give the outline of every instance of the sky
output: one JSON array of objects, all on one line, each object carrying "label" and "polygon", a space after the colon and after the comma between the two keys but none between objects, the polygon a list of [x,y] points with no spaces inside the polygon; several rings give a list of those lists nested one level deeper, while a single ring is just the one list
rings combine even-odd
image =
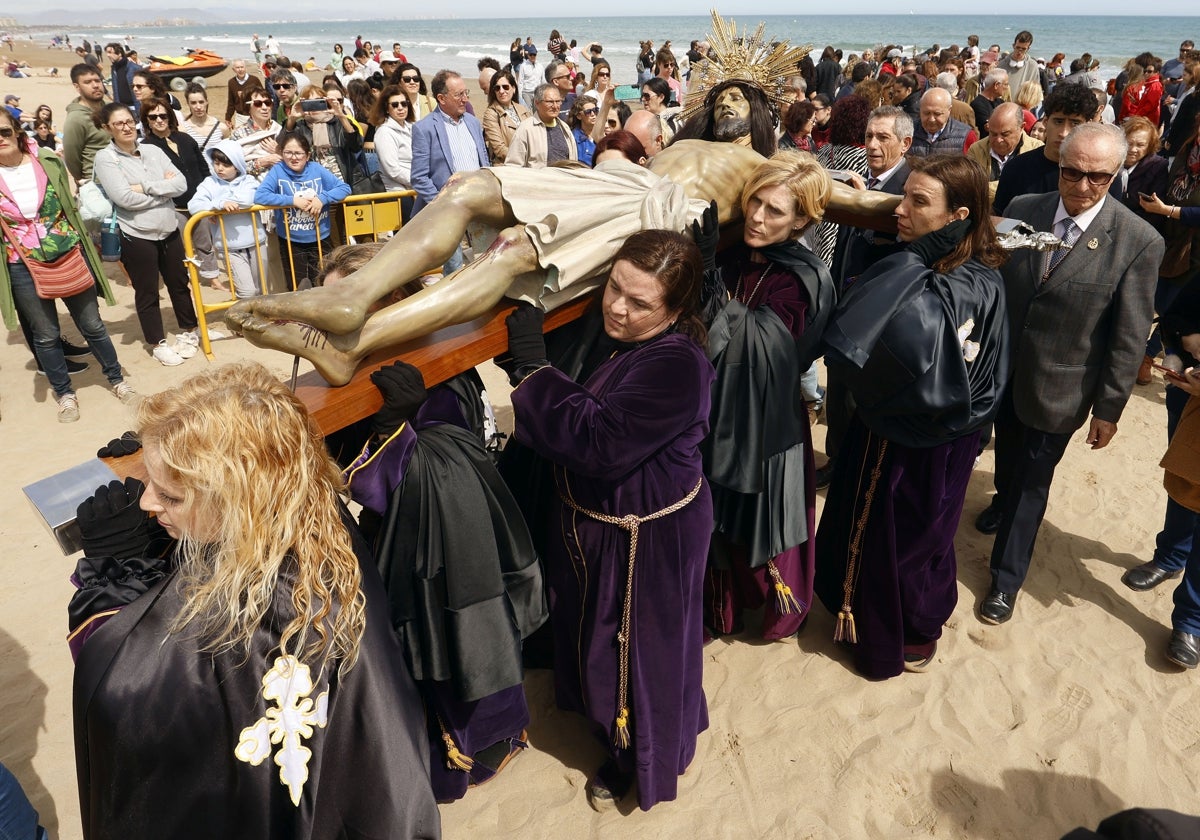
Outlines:
[{"label": "sky", "polygon": [[[1198,5],[1190,0],[1157,0],[1153,3],[1137,3],[1130,0],[1089,0],[1061,10],[1072,14],[1123,15],[1135,10],[1138,15],[1195,15]],[[964,14],[964,3],[960,0],[857,0],[852,8],[829,8],[828,13],[903,14],[910,10],[928,14]],[[151,11],[156,14],[170,14],[170,8],[224,6],[220,1],[214,3],[161,0],[51,0],[46,5],[50,9],[93,10],[100,6]],[[751,3],[720,3],[717,7],[724,16],[747,17],[758,15],[797,15],[799,9],[795,0],[755,0]],[[564,7],[560,0],[522,0],[519,7],[521,17],[587,16],[576,10],[564,15]],[[457,0],[448,7],[457,18],[497,17],[495,0]],[[292,0],[286,7],[294,17],[342,17],[329,11],[340,8],[327,0]],[[690,0],[658,0],[653,6],[653,15],[685,15],[704,14],[709,6]],[[1050,11],[1045,0],[1006,0],[993,8],[1006,15],[1044,14]],[[643,0],[610,0],[603,4],[604,16],[645,15],[648,9]],[[245,9],[255,8],[254,16],[267,17],[270,6],[261,0],[253,0]],[[804,9],[810,13],[818,13],[815,3]],[[398,7],[392,6],[393,14],[380,16],[397,16]],[[375,15],[360,14],[361,19]]]}]

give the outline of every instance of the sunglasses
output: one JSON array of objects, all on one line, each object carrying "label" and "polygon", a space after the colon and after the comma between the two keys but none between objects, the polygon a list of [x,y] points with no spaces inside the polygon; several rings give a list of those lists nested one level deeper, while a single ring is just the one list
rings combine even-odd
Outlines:
[{"label": "sunglasses", "polygon": [[133,83],[131,86],[132,89],[147,89],[150,85],[144,84]]},{"label": "sunglasses", "polygon": [[10,127],[0,127],[0,137],[7,139],[12,139],[16,135],[16,131]]},{"label": "sunglasses", "polygon": [[594,115],[598,113],[598,108],[586,108],[581,112],[585,115]]},{"label": "sunglasses", "polygon": [[409,104],[407,100],[397,100],[388,102],[388,108],[408,108]]},{"label": "sunglasses", "polygon": [[294,88],[294,85],[290,84],[273,84],[272,86],[274,90],[286,90]]},{"label": "sunglasses", "polygon": [[1070,182],[1078,182],[1086,177],[1089,183],[1094,186],[1104,186],[1110,183],[1117,173],[1097,172],[1086,172],[1075,168],[1060,166],[1060,174],[1062,178]]},{"label": "sunglasses", "polygon": [[568,79],[570,78],[569,74],[561,74],[563,75],[556,76],[551,79],[551,83],[552,82],[564,79]]},{"label": "sunglasses", "polygon": [[598,77],[602,77],[607,78],[611,76],[611,74],[607,72],[603,72],[601,73],[597,73]]},{"label": "sunglasses", "polygon": [[506,84],[497,84],[496,87],[497,90],[511,90],[514,88],[510,85],[505,83]]},{"label": "sunglasses", "polygon": [[403,83],[417,83],[421,80],[419,76],[401,76],[400,80],[402,84]]},{"label": "sunglasses", "polygon": [[153,113],[147,115],[149,121],[167,121],[169,116],[165,113]]},{"label": "sunglasses", "polygon": [[268,107],[272,105],[271,100],[262,100],[254,99],[256,100],[251,100],[249,104],[254,107]]}]

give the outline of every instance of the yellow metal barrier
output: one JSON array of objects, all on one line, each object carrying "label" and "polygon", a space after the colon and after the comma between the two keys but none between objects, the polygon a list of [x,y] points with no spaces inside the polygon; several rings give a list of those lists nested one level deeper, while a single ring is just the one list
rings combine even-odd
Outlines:
[{"label": "yellow metal barrier", "polygon": [[[281,253],[280,258],[287,259],[295,290],[295,266],[288,217],[291,209],[260,205],[231,211],[203,211],[192,216],[186,224],[183,233],[185,256],[198,323],[201,348],[208,360],[214,359],[209,335],[208,315],[228,309],[238,301],[228,250],[216,246],[226,241],[224,216],[282,210],[284,215],[284,236],[280,237],[281,243],[286,242],[286,254]],[[382,235],[392,233],[400,229],[405,221],[401,209],[401,199],[417,195],[413,190],[404,191],[351,195],[342,201],[328,206],[332,214],[334,208],[341,208],[341,231],[346,238],[370,238],[375,241]],[[193,238],[194,227],[216,217],[220,237],[213,235],[214,249],[225,252],[225,272],[230,281],[231,299],[211,304],[203,302],[201,281]],[[256,241],[254,248],[261,293],[267,294],[268,266],[269,260],[265,253],[269,240]],[[318,258],[323,263],[325,257],[318,237]],[[335,227],[332,236],[337,237],[339,232]]]}]

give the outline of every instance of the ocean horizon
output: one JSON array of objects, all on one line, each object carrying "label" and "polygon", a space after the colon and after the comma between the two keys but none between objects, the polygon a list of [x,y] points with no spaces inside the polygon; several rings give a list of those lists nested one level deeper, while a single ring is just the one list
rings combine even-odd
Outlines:
[{"label": "ocean horizon", "polygon": [[[554,18],[389,18],[256,22],[252,21],[184,26],[141,27],[131,33],[133,46],[142,54],[181,55],[191,48],[208,48],[228,58],[252,58],[250,36],[274,35],[287,56],[303,62],[312,57],[323,67],[337,42],[350,54],[356,35],[388,47],[397,40],[408,58],[428,77],[443,67],[473,76],[478,59],[490,55],[507,64],[509,46],[514,38],[530,36],[542,51],[552,29],[558,29],[568,40],[577,39],[581,47],[593,41],[601,43],[619,84],[633,81],[639,41],[649,39],[657,46],[669,39],[676,51],[686,50],[691,40],[706,38],[712,26],[708,15],[668,16],[633,16]],[[1062,51],[1069,61],[1087,51],[1101,61],[1100,76],[1115,77],[1124,61],[1147,49],[1165,59],[1176,57],[1179,41],[1200,36],[1200,18],[1176,16],[1052,15],[896,15],[735,15],[739,31],[752,31],[762,20],[768,38],[812,45],[817,54],[828,43],[848,54],[888,43],[898,43],[908,52],[933,46],[965,45],[967,34],[978,34],[983,48],[995,43],[1007,49],[1017,32],[1028,28],[1035,36],[1032,56],[1049,58]],[[69,30],[74,44],[86,35],[93,40],[111,41],[120,30],[104,29],[91,32]]]}]

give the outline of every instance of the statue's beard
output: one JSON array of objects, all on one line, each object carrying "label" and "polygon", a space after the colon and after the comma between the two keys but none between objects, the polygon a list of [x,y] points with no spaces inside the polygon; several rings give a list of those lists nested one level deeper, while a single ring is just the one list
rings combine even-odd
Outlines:
[{"label": "statue's beard", "polygon": [[751,133],[751,125],[747,119],[727,118],[716,123],[713,130],[714,140],[721,142],[731,142]]}]

